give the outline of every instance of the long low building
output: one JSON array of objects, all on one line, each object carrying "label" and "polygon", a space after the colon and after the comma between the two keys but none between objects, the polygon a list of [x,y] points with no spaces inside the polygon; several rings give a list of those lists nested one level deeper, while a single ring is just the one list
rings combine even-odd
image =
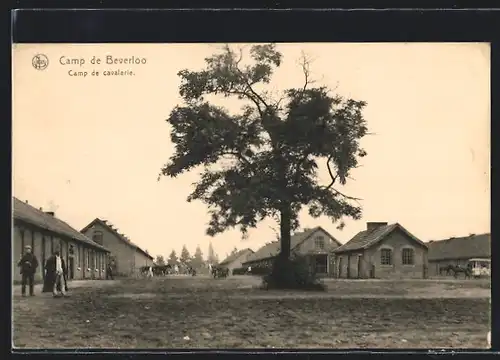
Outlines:
[{"label": "long low building", "polygon": [[139,274],[141,267],[153,265],[154,258],[145,250],[136,245],[116,228],[106,220],[96,218],[80,231],[95,242],[107,248],[111,252],[110,257],[112,260],[112,267],[115,274],[123,276],[131,276]]},{"label": "long low building", "polygon": [[241,265],[246,262],[248,260],[249,256],[253,254],[254,252],[250,248],[246,248],[246,249],[241,250],[234,252],[236,253],[231,254],[225,259],[221,262],[220,261],[219,266],[226,268],[229,270],[229,274],[232,274],[233,270],[239,268],[240,268],[244,265]]},{"label": "long low building", "polygon": [[45,212],[30,205],[14,197],[13,202],[13,234],[12,238],[13,266],[13,281],[21,281],[21,276],[17,264],[22,255],[26,245],[30,245],[39,262],[39,266],[35,275],[35,281],[43,280],[45,261],[59,248],[68,268],[68,279],[104,279],[106,275],[106,267],[109,250],[93,241],[65,222],[57,218],[54,212]]},{"label": "long low building", "polygon": [[491,259],[491,233],[485,233],[483,234],[470,234],[469,236],[459,237],[455,237],[447,239],[434,241],[429,241],[427,244],[429,249],[428,258],[430,275],[440,275],[440,269],[447,267],[449,265],[455,265],[466,266],[470,259],[476,258]]}]

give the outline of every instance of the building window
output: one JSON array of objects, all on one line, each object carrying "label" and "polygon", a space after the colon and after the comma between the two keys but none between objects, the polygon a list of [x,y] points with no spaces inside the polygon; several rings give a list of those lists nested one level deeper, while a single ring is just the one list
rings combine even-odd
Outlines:
[{"label": "building window", "polygon": [[87,269],[90,268],[90,251],[88,248],[86,251],[86,266],[85,266]]},{"label": "building window", "polygon": [[390,249],[382,249],[380,250],[381,258],[381,265],[392,265],[392,250]]},{"label": "building window", "polygon": [[414,265],[414,250],[410,248],[404,248],[402,251],[402,264],[405,265]]},{"label": "building window", "polygon": [[327,265],[327,260],[328,262],[327,256],[317,256],[315,260],[315,272],[320,274],[324,274],[327,273],[328,266]]},{"label": "building window", "polygon": [[103,244],[103,233],[100,231],[94,231],[92,238],[93,241],[101,245]]},{"label": "building window", "polygon": [[324,250],[325,246],[324,236],[319,236],[315,238],[315,248],[318,250]]}]

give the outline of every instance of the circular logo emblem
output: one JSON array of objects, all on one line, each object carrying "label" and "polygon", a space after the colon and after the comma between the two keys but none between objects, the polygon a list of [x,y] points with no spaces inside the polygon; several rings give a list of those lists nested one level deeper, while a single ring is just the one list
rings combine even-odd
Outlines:
[{"label": "circular logo emblem", "polygon": [[48,67],[49,61],[46,55],[42,54],[38,54],[34,56],[32,62],[33,67],[38,70],[44,70]]}]

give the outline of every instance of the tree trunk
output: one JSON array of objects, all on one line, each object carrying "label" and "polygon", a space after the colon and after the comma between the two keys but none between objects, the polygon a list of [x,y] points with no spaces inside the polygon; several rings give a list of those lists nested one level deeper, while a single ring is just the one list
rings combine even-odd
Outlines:
[{"label": "tree trunk", "polygon": [[291,210],[289,205],[287,205],[281,209],[280,216],[280,249],[281,247],[280,256],[281,260],[287,261],[290,257],[291,247]]}]

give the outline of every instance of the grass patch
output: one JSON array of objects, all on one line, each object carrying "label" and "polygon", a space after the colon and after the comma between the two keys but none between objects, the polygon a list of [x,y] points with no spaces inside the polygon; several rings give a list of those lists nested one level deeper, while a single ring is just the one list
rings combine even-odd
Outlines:
[{"label": "grass patch", "polygon": [[[70,298],[55,299],[41,294],[33,298],[14,297],[14,344],[19,347],[38,348],[101,348],[105,347],[120,348],[293,348],[429,348],[460,347],[469,348],[486,346],[486,335],[490,327],[488,298],[423,299],[345,298],[331,298],[332,294],[348,295],[361,293],[362,288],[368,294],[373,291],[399,293],[404,286],[411,293],[411,282],[390,286],[390,282],[328,282],[328,291],[308,297],[301,297],[299,292],[289,291],[286,297],[279,291],[275,297],[261,298],[263,292],[255,287],[260,282],[258,278],[246,278],[212,279],[195,277],[178,279],[168,278],[125,280],[110,286],[72,289]],[[251,285],[243,289],[242,284]]]}]

